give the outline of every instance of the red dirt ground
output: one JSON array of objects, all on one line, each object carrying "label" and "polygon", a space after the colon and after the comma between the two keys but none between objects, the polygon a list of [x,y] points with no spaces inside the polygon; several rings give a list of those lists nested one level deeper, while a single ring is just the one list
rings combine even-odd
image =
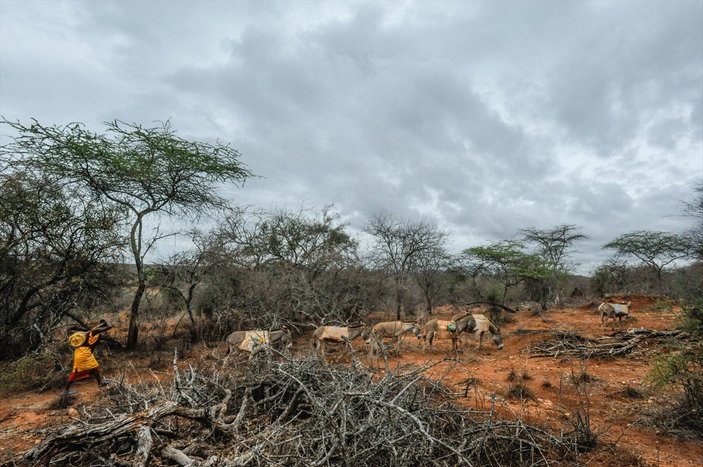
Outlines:
[{"label": "red dirt ground", "polygon": [[[556,432],[572,429],[568,422],[579,407],[583,407],[571,377],[585,371],[593,380],[587,386],[591,428],[598,434],[599,447],[582,458],[588,465],[607,466],[672,466],[703,465],[703,442],[682,440],[659,431],[643,421],[643,414],[649,409],[662,406],[671,397],[664,393],[653,394],[647,388],[646,379],[656,357],[666,353],[668,348],[659,340],[648,340],[629,356],[606,360],[584,360],[548,357],[530,358],[526,350],[533,343],[549,338],[554,330],[574,331],[589,339],[612,334],[609,327],[605,332],[601,327],[599,314],[592,308],[550,310],[537,317],[525,312],[514,315],[515,321],[502,326],[505,348],[498,351],[488,339],[479,351],[476,341],[468,338],[458,358],[451,358],[451,341],[436,341],[436,350],[423,352],[422,344],[411,336],[404,339],[402,354],[388,359],[391,371],[401,366],[434,364],[427,372],[432,378],[440,380],[459,395],[458,402],[468,406],[489,410],[495,397],[495,410],[503,417],[519,417],[533,425],[546,425]],[[81,406],[102,396],[92,380],[75,385],[81,393],[72,408],[52,410],[49,406],[58,396],[60,389],[43,393],[30,392],[3,399],[0,403],[0,463],[6,462],[40,442],[42,437],[40,429],[78,419]],[[622,297],[632,301],[632,319],[623,324],[623,329],[636,327],[654,330],[670,330],[680,310],[676,307],[656,307],[651,297]],[[525,384],[535,394],[535,400],[524,403],[506,397],[511,372],[518,375],[528,374]],[[143,379],[166,378],[171,374],[169,369],[154,373],[135,363],[136,370]],[[193,349],[181,364],[196,363],[205,351],[212,355],[213,349]],[[309,337],[305,336],[296,342],[294,353],[310,352]],[[628,397],[622,392],[629,387],[645,395],[640,398]],[[437,310],[436,317],[450,317],[454,309],[444,308]],[[348,357],[333,353],[329,357],[329,361],[348,361]],[[374,319],[394,319],[391,314],[374,313]],[[107,369],[119,367],[118,355],[113,357]],[[383,371],[384,366],[382,360],[366,362]],[[215,350],[215,356],[222,355],[223,347]],[[469,379],[476,382],[467,388]]]},{"label": "red dirt ground", "polygon": [[[591,427],[599,434],[599,440],[609,449],[599,449],[588,458],[588,465],[643,465],[670,466],[703,465],[703,442],[682,441],[641,423],[643,411],[667,399],[667,394],[651,395],[636,399],[626,397],[622,391],[629,387],[648,395],[645,381],[655,358],[667,350],[654,340],[645,342],[636,352],[628,356],[609,360],[586,360],[546,357],[530,358],[526,350],[532,343],[550,338],[553,331],[573,331],[589,339],[613,334],[609,326],[603,331],[596,308],[551,310],[539,317],[519,312],[514,322],[501,326],[505,347],[500,351],[486,338],[480,351],[474,339],[468,338],[458,359],[441,360],[450,357],[451,341],[439,341],[440,350],[424,354],[421,345],[411,337],[404,339],[403,346],[407,345],[400,358],[389,359],[391,369],[410,363],[421,365],[433,360],[441,361],[428,372],[435,378],[440,379],[458,393],[467,394],[460,401],[469,406],[489,410],[491,405],[491,395],[496,394],[496,409],[504,416],[521,416],[526,422],[537,425],[544,423],[558,430],[562,427],[568,430],[573,428],[564,423],[580,405],[578,392],[571,377],[584,371],[595,379],[587,385]],[[653,330],[671,330],[679,310],[675,306],[665,311],[650,311],[654,300],[648,297],[621,297],[632,301],[632,319],[623,324],[622,329],[637,327]],[[510,384],[508,380],[511,371],[518,375],[527,374],[526,386],[534,393],[536,400],[525,403],[505,397]],[[448,319],[459,310],[439,309],[437,317]],[[478,383],[467,388],[468,378],[474,378]],[[617,456],[610,453],[617,448]]]}]

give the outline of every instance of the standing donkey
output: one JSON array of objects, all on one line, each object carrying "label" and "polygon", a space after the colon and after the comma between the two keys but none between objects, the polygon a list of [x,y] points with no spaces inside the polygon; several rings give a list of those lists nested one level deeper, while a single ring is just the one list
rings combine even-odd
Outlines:
[{"label": "standing donkey", "polygon": [[422,338],[422,333],[416,322],[391,321],[393,322],[381,322],[374,325],[371,332],[373,336],[378,339],[389,338],[396,338],[396,343],[395,350],[399,352],[402,335],[409,333],[414,334],[418,339]]},{"label": "standing donkey", "polygon": [[368,339],[370,332],[368,326],[361,324],[346,327],[336,326],[321,326],[315,329],[313,333],[313,343],[316,349],[324,359],[325,356],[327,343],[349,343],[359,336],[366,340]]},{"label": "standing donkey", "polygon": [[425,348],[428,343],[432,350],[434,339],[452,339],[452,352],[456,353],[458,349],[457,344],[458,338],[461,333],[468,332],[473,332],[476,326],[476,321],[471,313],[456,314],[451,321],[434,319],[427,322],[425,326]]}]

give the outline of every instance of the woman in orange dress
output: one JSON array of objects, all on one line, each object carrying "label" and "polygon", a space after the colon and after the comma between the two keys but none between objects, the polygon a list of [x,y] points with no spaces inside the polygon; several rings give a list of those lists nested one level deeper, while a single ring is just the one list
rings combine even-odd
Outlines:
[{"label": "woman in orange dress", "polygon": [[94,349],[100,341],[102,333],[107,331],[113,327],[103,319],[97,326],[86,332],[85,341],[74,349],[72,371],[69,376],[65,389],[65,393],[69,393],[69,390],[74,381],[78,381],[89,377],[94,376],[99,386],[104,385],[99,369],[99,365],[93,353]]}]

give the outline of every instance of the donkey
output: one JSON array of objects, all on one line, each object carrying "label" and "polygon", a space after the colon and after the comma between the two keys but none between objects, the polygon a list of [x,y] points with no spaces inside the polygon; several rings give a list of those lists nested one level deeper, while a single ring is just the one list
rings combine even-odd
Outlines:
[{"label": "donkey", "polygon": [[472,332],[478,336],[479,344],[479,350],[482,346],[483,335],[487,333],[491,334],[491,338],[498,350],[502,350],[504,347],[502,336],[499,328],[490,321],[487,317],[482,314],[475,314],[473,316],[475,320],[475,328]]},{"label": "donkey", "polygon": [[399,352],[402,334],[413,333],[417,339],[422,339],[422,333],[416,322],[411,322],[393,321],[391,322],[380,322],[373,326],[371,333],[377,338],[382,340],[384,338],[396,338],[396,345],[395,350]]},{"label": "donkey", "polygon": [[289,348],[292,346],[292,335],[290,331],[287,327],[283,326],[281,329],[272,331],[264,330],[236,331],[232,332],[225,340],[228,346],[225,356],[227,356],[234,351],[244,351],[250,353],[250,359],[258,352],[265,349],[267,346]]},{"label": "donkey", "polygon": [[623,317],[629,317],[629,309],[631,305],[631,301],[626,304],[614,304],[603,302],[598,308],[601,314],[601,320],[603,329],[605,329],[606,323],[608,319],[613,319],[611,330],[615,331],[615,321],[618,320],[618,327],[621,327]]},{"label": "donkey", "polygon": [[463,332],[471,332],[475,326],[475,321],[470,313],[456,315],[456,319],[450,321],[434,319],[428,321],[425,325],[425,339],[424,348],[429,344],[431,350],[433,346],[434,339],[452,339],[452,352],[456,353],[458,349],[457,346],[458,337]]},{"label": "donkey", "polygon": [[330,342],[335,343],[345,343],[353,341],[356,337],[361,337],[367,341],[370,333],[368,326],[361,324],[346,327],[334,326],[321,326],[315,329],[313,333],[313,343],[316,349],[324,359],[326,350],[326,343]]},{"label": "donkey", "polygon": [[451,318],[456,324],[457,335],[461,333],[470,333],[475,331],[476,325],[476,320],[473,314],[469,312],[462,313],[456,314]]},{"label": "donkey", "polygon": [[457,353],[458,349],[457,343],[460,334],[473,332],[475,328],[476,324],[474,317],[470,312],[455,314],[451,321],[434,319],[427,322],[425,326],[425,343],[424,348],[428,343],[432,349],[434,339],[452,339],[452,351]]}]

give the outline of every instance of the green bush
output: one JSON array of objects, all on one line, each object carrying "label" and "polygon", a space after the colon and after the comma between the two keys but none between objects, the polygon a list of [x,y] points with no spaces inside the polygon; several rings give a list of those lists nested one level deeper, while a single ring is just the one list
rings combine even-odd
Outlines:
[{"label": "green bush", "polygon": [[18,392],[41,388],[52,387],[56,387],[63,383],[64,375],[52,354],[46,352],[26,355],[12,362],[4,363],[0,369],[0,394],[5,395]]},{"label": "green bush", "polygon": [[[700,343],[703,341],[703,306],[697,306],[699,307],[684,308],[684,313],[679,327],[690,334],[694,340]],[[701,350],[699,348],[698,357],[703,359],[703,355],[701,354]]]},{"label": "green bush", "polygon": [[650,374],[649,378],[654,387],[660,389],[667,387],[681,388],[682,393],[675,401],[671,411],[654,421],[668,430],[685,436],[703,439],[703,387],[703,313],[699,307],[684,308],[684,315],[679,327],[689,333],[690,337],[686,345],[677,353],[668,358],[659,360]]},{"label": "green bush", "polygon": [[502,295],[502,291],[499,285],[495,284],[490,284],[487,288],[485,293],[486,301],[496,303],[501,303]]},{"label": "green bush", "polygon": [[654,312],[660,312],[671,311],[672,305],[670,301],[666,299],[662,298],[657,298],[655,301],[645,307],[643,311]]}]

